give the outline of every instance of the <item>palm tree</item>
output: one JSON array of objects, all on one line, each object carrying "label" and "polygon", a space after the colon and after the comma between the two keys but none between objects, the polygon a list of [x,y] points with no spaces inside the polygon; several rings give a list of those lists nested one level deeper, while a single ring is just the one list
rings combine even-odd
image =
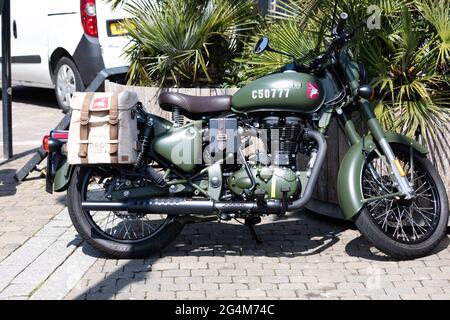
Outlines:
[{"label": "palm tree", "polygon": [[[433,142],[435,162],[442,164],[448,158],[445,150],[449,150],[450,143],[443,135],[449,134],[450,114],[450,84],[448,74],[450,58],[450,0],[426,0],[404,1],[382,0],[365,1],[344,0],[337,2],[337,11],[347,11],[350,17],[350,28],[357,25],[367,14],[367,7],[372,4],[378,5],[382,14],[382,29],[356,32],[352,48],[358,60],[368,65],[373,85],[380,95],[379,100],[375,107],[375,113],[386,129],[397,131],[416,138],[420,136],[429,145]],[[316,55],[329,40],[334,4],[328,1],[316,0],[286,0],[278,3],[278,7],[270,16],[266,26],[259,30],[259,35],[269,35],[275,47],[299,57],[303,63],[307,63],[312,53]],[[249,45],[238,61],[243,64],[241,73],[245,82],[265,74],[286,63],[289,59],[270,52],[257,57],[251,54]]]},{"label": "palm tree", "polygon": [[128,0],[123,3],[123,7],[133,18],[125,24],[131,39],[131,44],[125,53],[130,62],[130,83],[145,85],[153,85],[196,86],[204,84],[214,85],[222,82],[227,68],[232,61],[239,49],[240,39],[254,23],[252,5],[253,1],[213,0],[195,1],[173,0],[156,1],[152,0]]}]

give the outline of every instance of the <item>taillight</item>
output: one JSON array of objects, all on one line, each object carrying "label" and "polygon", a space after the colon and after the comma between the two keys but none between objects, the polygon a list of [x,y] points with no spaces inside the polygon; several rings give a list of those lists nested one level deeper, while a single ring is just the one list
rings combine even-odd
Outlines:
[{"label": "taillight", "polygon": [[49,140],[50,136],[49,135],[45,135],[42,141],[42,146],[45,152],[48,153],[49,151]]},{"label": "taillight", "polygon": [[52,133],[52,138],[60,140],[68,140],[68,132],[56,132]]},{"label": "taillight", "polygon": [[87,35],[94,37],[98,37],[97,17],[96,14],[96,5],[95,0],[80,0],[80,6],[81,20],[84,31]]}]

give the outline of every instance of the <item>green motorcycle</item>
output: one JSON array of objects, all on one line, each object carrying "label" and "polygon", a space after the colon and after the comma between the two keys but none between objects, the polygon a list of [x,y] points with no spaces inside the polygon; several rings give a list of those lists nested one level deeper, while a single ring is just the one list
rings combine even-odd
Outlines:
[{"label": "green motorcycle", "polygon": [[[172,112],[172,122],[148,113],[139,104],[137,119],[141,146],[137,162],[133,165],[70,166],[67,162],[63,147],[67,140],[67,132],[53,131],[48,140],[49,151],[47,191],[68,191],[68,209],[74,225],[81,236],[90,244],[110,257],[131,258],[146,256],[167,247],[182,230],[185,224],[218,220],[244,219],[256,239],[253,226],[261,221],[261,216],[272,214],[280,215],[303,208],[311,198],[327,153],[327,129],[333,116],[337,116],[351,145],[340,166],[338,177],[338,199],[345,219],[352,219],[362,234],[377,248],[391,257],[409,259],[429,254],[443,238],[448,224],[448,202],[444,185],[435,168],[426,157],[428,151],[419,143],[403,135],[383,131],[368,102],[374,96],[364,66],[353,61],[351,52],[346,45],[354,33],[344,30],[348,14],[342,13],[333,33],[333,39],[328,49],[307,67],[295,60],[277,72],[258,79],[240,90],[233,96],[195,97],[173,92],[163,92],[159,98],[160,107]],[[366,117],[370,135],[360,136],[345,112],[355,104]],[[269,38],[263,38],[255,45],[255,55],[269,50],[284,54],[269,47]],[[192,120],[185,125],[184,117]]]}]

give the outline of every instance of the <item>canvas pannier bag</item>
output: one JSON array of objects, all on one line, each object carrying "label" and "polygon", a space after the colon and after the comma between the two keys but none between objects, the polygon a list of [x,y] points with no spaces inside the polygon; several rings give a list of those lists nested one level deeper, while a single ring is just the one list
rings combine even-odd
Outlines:
[{"label": "canvas pannier bag", "polygon": [[71,100],[72,116],[69,130],[68,151],[68,163],[72,165],[81,164],[132,164],[136,162],[138,151],[138,135],[136,113],[136,106],[138,99],[136,93],[128,91],[118,93],[84,93],[78,92],[74,94]]}]

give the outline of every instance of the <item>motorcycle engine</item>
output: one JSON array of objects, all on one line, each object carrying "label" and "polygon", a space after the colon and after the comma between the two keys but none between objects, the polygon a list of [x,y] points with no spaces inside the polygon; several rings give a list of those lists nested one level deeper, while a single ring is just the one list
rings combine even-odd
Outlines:
[{"label": "motorcycle engine", "polygon": [[[258,120],[257,125],[258,138],[264,147],[256,149],[254,154],[249,155],[248,163],[250,164],[250,170],[256,182],[256,189],[264,190],[266,194],[266,198],[272,199],[281,200],[286,196],[291,199],[299,195],[301,191],[301,184],[295,172],[296,166],[296,157],[298,140],[304,129],[304,124],[302,119],[294,116],[287,116],[283,117],[271,115]],[[246,197],[246,190],[252,187],[252,182],[244,165],[240,169],[231,173],[227,180],[227,183],[230,189],[234,194]]]}]

